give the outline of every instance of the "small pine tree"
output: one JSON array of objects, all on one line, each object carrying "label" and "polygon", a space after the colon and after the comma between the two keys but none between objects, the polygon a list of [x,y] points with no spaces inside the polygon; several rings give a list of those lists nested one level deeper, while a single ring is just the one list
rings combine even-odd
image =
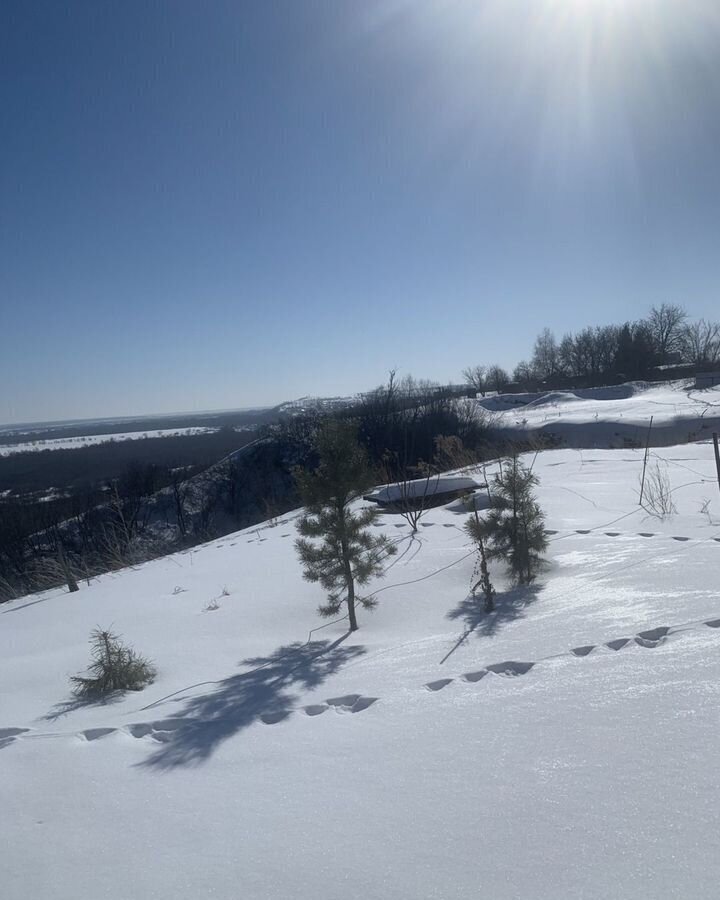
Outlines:
[{"label": "small pine tree", "polygon": [[547,544],[543,514],[538,504],[533,490],[540,480],[516,457],[511,457],[493,481],[492,506],[485,521],[489,543],[487,554],[489,558],[504,559],[512,576],[521,584],[531,583],[538,573]]},{"label": "small pine tree", "polygon": [[486,546],[488,539],[488,530],[486,522],[480,519],[476,509],[474,515],[470,517],[465,526],[465,530],[478,547],[478,560],[473,578],[474,579],[479,567],[480,578],[472,584],[471,591],[474,597],[479,587],[482,591],[484,596],[484,610],[487,614],[495,609],[495,591],[490,578],[487,563],[487,551]]},{"label": "small pine tree", "polygon": [[72,676],[73,693],[80,699],[95,699],[117,691],[138,691],[155,680],[157,672],[152,664],[129,647],[123,644],[118,636],[107,630],[96,629],[91,634],[92,661],[88,669],[88,674],[83,676]]},{"label": "small pine tree", "polygon": [[302,536],[295,545],[304,568],[303,577],[310,582],[318,582],[328,591],[327,602],[319,607],[319,614],[326,617],[335,616],[346,603],[351,632],[357,630],[356,603],[370,609],[377,604],[373,598],[356,596],[356,585],[363,585],[383,572],[383,559],[395,552],[395,546],[384,537],[372,535],[368,528],[377,520],[377,509],[364,509],[354,513],[349,506],[375,483],[364,449],[358,444],[354,428],[346,424],[330,422],[321,429],[317,439],[317,449],[320,460],[319,468],[312,473],[297,469],[295,475],[299,491],[305,506],[305,513],[299,521],[298,530]]}]

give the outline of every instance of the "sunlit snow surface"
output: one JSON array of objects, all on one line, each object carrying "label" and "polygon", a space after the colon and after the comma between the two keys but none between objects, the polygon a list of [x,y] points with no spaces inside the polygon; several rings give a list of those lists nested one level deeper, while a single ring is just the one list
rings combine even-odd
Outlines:
[{"label": "sunlit snow surface", "polygon": [[[720,789],[715,772],[720,721],[720,497],[710,442],[654,450],[649,460],[671,479],[677,513],[661,521],[637,506],[642,450],[557,450],[526,457],[542,480],[539,494],[551,532],[547,570],[531,590],[511,590],[494,567],[499,609],[485,617],[469,595],[474,562],[458,504],[426,512],[415,538],[399,516],[387,515],[378,529],[398,542],[398,552],[377,588],[378,610],[360,613],[361,630],[349,638],[343,622],[327,626],[314,614],[323,594],[301,577],[293,546],[295,516],[94,581],[73,596],[57,590],[0,605],[0,791],[5,828],[0,853],[3,898],[308,898],[714,898],[720,878]],[[159,666],[156,684],[102,707],[69,704],[68,677],[87,665],[89,631],[110,625]]]},{"label": "sunlit snow surface", "polygon": [[559,445],[575,447],[606,447],[645,446],[652,416],[651,443],[657,447],[707,438],[720,429],[720,386],[695,391],[692,380],[685,380],[652,385],[642,382],[573,391],[556,391],[534,394],[504,395],[477,400],[478,404],[492,415],[494,425],[511,437],[521,439],[533,435],[542,435]]}]

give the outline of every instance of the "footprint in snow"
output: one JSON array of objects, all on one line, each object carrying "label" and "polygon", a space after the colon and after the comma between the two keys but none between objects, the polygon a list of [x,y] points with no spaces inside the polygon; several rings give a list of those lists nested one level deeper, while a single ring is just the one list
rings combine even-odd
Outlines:
[{"label": "footprint in snow", "polygon": [[118,731],[118,729],[105,727],[105,728],[100,727],[98,728],[93,728],[84,730],[79,733],[79,736],[83,738],[88,742],[92,742],[96,740],[107,736]]},{"label": "footprint in snow", "polygon": [[621,638],[623,639],[618,639],[605,643],[605,647],[614,651],[618,651],[623,648],[627,646],[630,642],[631,638]]},{"label": "footprint in snow", "polygon": [[424,686],[426,689],[432,692],[436,692],[441,690],[451,683],[455,680],[451,678],[444,678],[438,680],[427,683]]},{"label": "footprint in snow", "polygon": [[640,646],[647,648],[654,648],[665,642],[671,628],[667,626],[661,626],[638,633],[635,637],[635,642]]},{"label": "footprint in snow", "polygon": [[473,672],[464,673],[462,676],[463,680],[470,683],[477,683],[490,673],[488,669],[482,669],[477,671]]},{"label": "footprint in snow", "polygon": [[488,671],[494,674],[510,677],[520,676],[526,674],[535,666],[535,662],[526,662],[509,661],[491,665],[486,667]]},{"label": "footprint in snow", "polygon": [[315,704],[309,705],[303,708],[303,710],[307,716],[314,717],[322,714],[327,711],[330,707],[324,703],[319,704]]}]

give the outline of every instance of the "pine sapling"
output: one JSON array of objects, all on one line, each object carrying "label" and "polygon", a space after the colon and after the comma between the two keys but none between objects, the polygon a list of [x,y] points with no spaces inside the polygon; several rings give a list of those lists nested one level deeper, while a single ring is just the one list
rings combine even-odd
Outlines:
[{"label": "pine sapling", "polygon": [[476,596],[479,588],[484,596],[484,612],[489,613],[495,610],[495,591],[490,578],[487,563],[486,543],[488,534],[486,523],[480,519],[476,508],[472,517],[466,522],[465,529],[468,534],[477,545],[478,553],[478,561],[476,565],[476,573],[479,567],[480,577],[476,582],[474,572],[471,590],[472,595]]},{"label": "pine sapling", "polygon": [[504,559],[511,574],[519,584],[527,584],[533,581],[540,569],[547,542],[543,514],[535,497],[533,489],[540,481],[516,456],[507,461],[493,481],[492,504],[486,520],[489,543],[487,554],[489,559]]},{"label": "pine sapling", "polygon": [[356,589],[382,573],[384,560],[395,552],[395,546],[384,537],[373,535],[369,529],[379,515],[374,507],[355,511],[350,506],[375,482],[364,450],[357,442],[353,428],[337,423],[329,423],[320,432],[317,442],[320,464],[316,472],[296,471],[296,480],[306,511],[297,524],[301,536],[295,545],[304,568],[303,575],[306,580],[319,583],[327,592],[327,601],[317,609],[322,617],[334,616],[346,605],[351,632],[358,629],[356,605],[371,609],[377,604],[373,597],[358,597]]},{"label": "pine sapling", "polygon": [[72,676],[73,693],[80,699],[96,699],[117,691],[138,691],[154,681],[157,673],[155,668],[150,662],[123,643],[119,637],[108,630],[98,629],[92,632],[90,638],[92,660],[86,675]]}]

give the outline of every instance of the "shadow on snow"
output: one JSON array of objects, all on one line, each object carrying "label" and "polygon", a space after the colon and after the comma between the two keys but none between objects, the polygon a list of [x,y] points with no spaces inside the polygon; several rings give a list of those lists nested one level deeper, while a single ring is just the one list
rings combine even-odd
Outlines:
[{"label": "shadow on snow", "polygon": [[[146,760],[138,765],[146,768],[167,770],[182,766],[199,765],[210,757],[220,744],[260,719],[280,719],[292,710],[297,700],[296,690],[316,688],[345,664],[367,652],[362,646],[342,646],[349,633],[335,641],[315,641],[303,644],[298,642],[281,647],[268,656],[244,660],[243,664],[254,668],[220,681],[213,690],[187,700],[183,709],[167,720],[168,740]],[[152,723],[158,731],[163,731],[163,720]]]},{"label": "shadow on snow", "polygon": [[466,628],[453,647],[440,662],[444,663],[472,634],[482,637],[492,637],[508,624],[525,616],[525,610],[537,598],[542,586],[534,583],[529,585],[519,585],[496,595],[494,611],[489,613],[484,612],[484,598],[480,593],[476,596],[469,595],[447,614],[449,620],[463,620]]}]

